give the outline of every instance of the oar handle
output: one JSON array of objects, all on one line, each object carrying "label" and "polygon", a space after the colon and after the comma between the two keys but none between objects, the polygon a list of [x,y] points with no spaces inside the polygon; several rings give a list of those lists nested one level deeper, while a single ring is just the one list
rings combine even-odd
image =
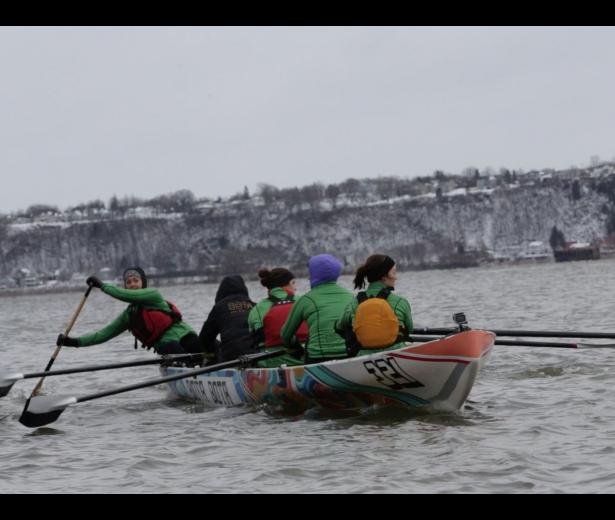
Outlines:
[{"label": "oar handle", "polygon": [[[64,335],[68,337],[77,319],[80,314],[91,291],[94,286],[89,285],[79,305],[74,313],[65,330]],[[54,351],[44,371],[45,372],[49,372],[62,347],[61,345],[58,345]],[[33,390],[30,397],[33,397],[39,394],[46,376],[43,375]]]}]

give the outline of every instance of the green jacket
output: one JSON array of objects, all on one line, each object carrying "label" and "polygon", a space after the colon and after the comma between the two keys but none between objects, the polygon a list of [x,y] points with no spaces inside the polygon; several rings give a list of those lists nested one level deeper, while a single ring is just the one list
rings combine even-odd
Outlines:
[{"label": "green jacket", "polygon": [[[273,305],[273,302],[267,297],[259,302],[251,310],[248,317],[248,323],[250,332],[254,334],[264,327],[264,318]],[[261,368],[275,368],[282,365],[295,366],[303,364],[303,360],[295,357],[289,354],[285,354],[277,357],[260,361],[256,364]],[[269,294],[280,299],[288,298],[288,294],[283,288],[277,287],[271,290]],[[263,352],[279,349],[279,347],[264,348],[262,341],[259,345]]]},{"label": "green jacket", "polygon": [[309,334],[307,345],[307,353],[309,358],[338,358],[346,356],[346,349],[344,340],[335,332],[335,325],[342,315],[345,309],[354,297],[352,293],[346,289],[341,287],[334,282],[329,282],[318,285],[302,296],[295,303],[280,334],[286,345],[290,347],[294,334],[304,319],[308,324]]},{"label": "green jacket", "polygon": [[[410,334],[413,329],[413,325],[411,307],[408,300],[391,292],[388,297],[387,301],[393,310],[399,321],[400,327],[404,328],[406,333]],[[339,325],[353,326],[355,316],[359,303],[355,296],[345,310]],[[367,297],[373,297],[379,294],[381,290],[388,286],[379,281],[370,283],[366,291]],[[386,348],[393,349],[402,347],[405,343],[402,341]],[[358,355],[373,353],[375,349],[362,349]]]},{"label": "green jacket", "polygon": [[[170,308],[157,289],[151,288],[131,290],[118,287],[111,284],[103,284],[101,290],[113,298],[132,304],[109,324],[101,330],[78,337],[79,347],[85,347],[100,344],[110,340],[128,329],[129,325],[129,311],[132,305],[142,305],[149,309],[155,309],[169,312]],[[154,347],[167,343],[177,342],[187,334],[195,332],[187,323],[181,321],[174,324],[163,334]]]}]

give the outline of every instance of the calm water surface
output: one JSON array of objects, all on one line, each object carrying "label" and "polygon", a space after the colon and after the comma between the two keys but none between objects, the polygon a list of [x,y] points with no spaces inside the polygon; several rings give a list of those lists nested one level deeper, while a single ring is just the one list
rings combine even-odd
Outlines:
[{"label": "calm water surface", "polygon": [[[67,409],[53,425],[32,431],[16,421],[36,380],[18,381],[8,396],[0,400],[0,433],[0,493],[66,492],[141,493],[213,492],[394,493],[494,492],[513,493],[606,493],[615,491],[615,350],[579,350],[538,348],[496,347],[488,365],[479,377],[466,406],[459,414],[422,415],[376,410],[344,416],[310,412],[300,417],[276,417],[246,408],[212,409],[171,398],[163,387],[149,388],[88,402]],[[615,261],[604,261],[401,273],[397,292],[410,297],[416,324],[433,327],[452,325],[450,315],[464,310],[473,328],[524,328],[568,330],[615,331]],[[56,335],[65,328],[82,295],[70,294],[0,298],[0,371],[41,371],[51,356]],[[158,376],[156,368],[146,367],[47,378],[45,393],[81,395]],[[53,368],[149,358],[151,353],[133,350],[131,337],[126,334],[107,344],[83,350],[63,348]],[[178,304],[188,322],[199,328],[213,302],[216,286],[202,285],[163,288],[164,295]],[[96,329],[116,316],[125,306],[98,292],[92,293],[73,331],[78,335]],[[264,296],[263,289],[255,283],[249,285],[253,300]],[[350,288],[351,280],[348,276],[341,283]]]}]

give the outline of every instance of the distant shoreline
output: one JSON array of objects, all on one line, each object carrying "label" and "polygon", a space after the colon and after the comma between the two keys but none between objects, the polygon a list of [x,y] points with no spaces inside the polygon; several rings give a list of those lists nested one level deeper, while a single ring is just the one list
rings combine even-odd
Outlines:
[{"label": "distant shoreline", "polygon": [[[83,284],[73,285],[51,286],[40,286],[24,288],[18,288],[0,289],[0,298],[7,298],[23,296],[82,292],[86,290],[85,279]],[[502,262],[494,262],[482,263],[478,265],[440,266],[435,265],[427,267],[410,269],[400,269],[399,272],[419,272],[431,270],[470,269],[512,266],[530,266],[534,265],[555,263],[552,257],[545,259],[524,259]],[[223,275],[214,277],[208,276],[199,276],[153,279],[150,285],[154,287],[177,286],[197,284],[217,284]],[[254,273],[242,274],[246,281],[255,281],[258,279]],[[299,278],[307,277],[307,273],[297,273]],[[347,272],[342,275],[353,275],[355,272]],[[600,260],[606,260],[611,259],[607,257]]]},{"label": "distant shoreline", "polygon": [[[24,288],[20,288],[0,289],[0,298],[8,297],[53,294],[59,294],[79,292],[84,292],[86,288],[85,280],[83,284],[64,286],[39,286]],[[216,282],[205,281],[200,277],[194,277],[194,279],[179,278],[173,279],[157,280],[150,285],[153,287],[158,287],[207,283],[214,283]]]},{"label": "distant shoreline", "polygon": [[[411,269],[400,269],[399,272],[413,272],[418,273],[424,271],[459,269],[463,270],[485,268],[501,268],[513,266],[530,266],[556,264],[552,256],[547,258],[527,259],[519,259],[507,261],[495,261],[483,263],[476,265],[439,266],[435,265]],[[0,298],[5,298],[34,295],[57,294],[80,292],[85,292],[85,280],[83,284],[56,286],[42,286],[23,288],[0,289]],[[205,276],[175,277],[152,279],[149,286],[156,287],[162,287],[201,284],[217,284],[224,275],[214,276]],[[572,263],[615,261],[615,255],[605,254],[600,259],[577,261]],[[245,281],[258,281],[256,273],[242,274]],[[298,278],[308,278],[307,272],[296,273]],[[342,273],[343,276],[351,276],[355,273],[350,271]]]}]

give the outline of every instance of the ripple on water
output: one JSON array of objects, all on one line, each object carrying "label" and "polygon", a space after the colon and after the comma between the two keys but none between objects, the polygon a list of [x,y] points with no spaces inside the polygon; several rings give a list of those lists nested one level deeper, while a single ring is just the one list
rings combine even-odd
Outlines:
[{"label": "ripple on water", "polygon": [[[68,489],[76,493],[230,492],[417,493],[552,493],[573,492],[608,493],[615,489],[615,472],[611,467],[615,429],[615,351],[496,347],[462,411],[455,414],[429,414],[374,407],[342,415],[316,410],[288,418],[272,415],[262,408],[215,409],[170,398],[162,386],[83,403],[67,409],[52,427],[30,430],[16,422],[35,381],[18,382],[0,404],[2,439],[0,458],[5,478],[0,480],[0,492],[59,492]],[[410,297],[415,318],[427,326],[449,326],[451,312],[463,309],[475,328],[615,330],[614,262],[589,263],[401,273],[397,291]],[[49,330],[63,328],[78,299],[74,294],[0,300],[0,331],[7,340],[0,345],[3,365],[19,371],[41,371],[52,352]],[[46,379],[45,393],[81,395],[158,376],[157,370],[146,368]],[[103,347],[63,350],[55,367],[99,364],[148,354],[132,350],[130,337],[122,335]],[[199,326],[214,300],[216,286],[204,285],[164,288],[165,297],[177,302],[191,324]],[[99,294],[85,308],[74,329],[78,334],[93,330],[114,318],[123,306]],[[262,287],[250,281],[249,289],[256,300],[264,295]],[[25,319],[23,314],[48,317],[44,323]],[[307,281],[301,280],[300,292],[307,288]],[[566,287],[566,298],[561,298],[561,287]],[[350,276],[341,280],[350,288]]]}]

